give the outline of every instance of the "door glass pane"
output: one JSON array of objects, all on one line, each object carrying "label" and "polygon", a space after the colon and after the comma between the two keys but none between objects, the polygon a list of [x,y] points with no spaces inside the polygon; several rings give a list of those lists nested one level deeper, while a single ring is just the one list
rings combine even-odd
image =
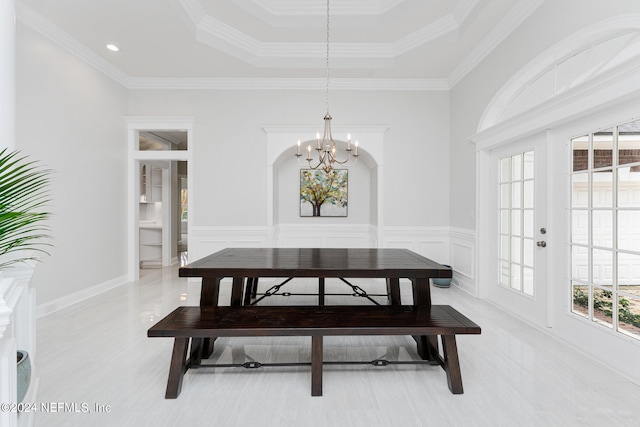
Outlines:
[{"label": "door glass pane", "polygon": [[640,207],[640,167],[624,167],[618,169],[618,207],[631,207],[636,208]]},{"label": "door glass pane", "polygon": [[619,331],[636,338],[640,338],[640,299],[626,295],[618,297],[618,321],[619,319],[618,327]]},{"label": "door glass pane", "polygon": [[594,210],[592,214],[593,218],[593,245],[609,248],[613,248],[613,211],[609,210]]},{"label": "door glass pane", "polygon": [[572,207],[588,207],[589,203],[588,175],[587,173],[573,174],[571,178],[572,196]]},{"label": "door glass pane", "polygon": [[512,214],[511,233],[514,235],[521,235],[521,211],[516,209],[515,209],[511,212]]},{"label": "door glass pane", "polygon": [[501,200],[501,207],[504,208],[508,208],[510,205],[510,200],[511,184],[503,184],[500,186]]},{"label": "door glass pane", "polygon": [[523,225],[524,236],[527,237],[533,237],[534,235],[534,224],[533,215],[534,211],[532,210],[524,210],[523,213],[524,218]]},{"label": "door glass pane", "polygon": [[573,282],[572,291],[572,295],[573,299],[572,304],[572,312],[577,314],[583,317],[588,318],[589,306],[589,286]]},{"label": "door glass pane", "polygon": [[611,287],[613,282],[613,251],[594,249],[593,248],[592,253],[593,260],[592,265],[593,283],[602,286]]},{"label": "door glass pane", "polygon": [[587,135],[572,139],[572,169],[574,172],[579,171],[583,171],[588,169],[589,138]]},{"label": "door glass pane", "polygon": [[511,244],[511,261],[514,262],[521,263],[521,239],[517,237],[512,237]]},{"label": "door glass pane", "polygon": [[523,239],[523,264],[527,265],[528,266],[533,266],[534,254],[534,241],[531,239]]},{"label": "door glass pane", "polygon": [[534,185],[533,181],[525,181],[523,184],[523,203],[524,203],[523,207],[526,208],[533,208],[534,204]]},{"label": "door glass pane", "polygon": [[511,287],[516,290],[520,291],[522,290],[521,285],[521,269],[520,265],[515,264],[511,264]]},{"label": "door glass pane", "polygon": [[593,174],[592,205],[594,207],[613,207],[613,174],[611,170],[596,172]]},{"label": "door glass pane", "polygon": [[572,246],[572,278],[584,281],[589,281],[589,265],[588,248],[581,246]]},{"label": "door glass pane", "polygon": [[511,178],[513,181],[517,181],[522,179],[522,155],[513,155],[511,164],[512,170],[512,174]]},{"label": "door glass pane", "polygon": [[571,239],[572,243],[588,244],[589,225],[588,220],[588,211],[584,210],[572,210],[571,227],[572,234],[571,235]]},{"label": "door glass pane", "polygon": [[512,184],[512,192],[511,207],[514,208],[521,208],[522,206],[521,193],[521,186],[522,186],[521,182],[516,182]]},{"label": "door glass pane", "polygon": [[509,236],[501,236],[500,239],[501,245],[500,254],[500,258],[507,261],[510,259],[509,242]]},{"label": "door glass pane", "polygon": [[523,293],[528,295],[533,296],[534,284],[534,277],[533,268],[523,267]]},{"label": "door glass pane", "polygon": [[640,210],[632,210],[626,211],[618,211],[617,234],[618,249],[640,252]]},{"label": "door glass pane", "polygon": [[509,227],[510,221],[510,211],[507,209],[502,209],[500,212],[500,233],[503,234],[508,234],[510,229]]},{"label": "door glass pane", "polygon": [[612,327],[613,300],[611,291],[598,288],[594,288],[593,293],[593,321],[606,326]]},{"label": "door glass pane", "polygon": [[510,280],[510,263],[507,261],[501,261],[500,264],[500,282],[502,285],[509,286]]},{"label": "door glass pane", "polygon": [[639,284],[640,286],[640,255],[624,253],[618,253],[617,260],[617,272],[618,278],[617,282],[619,290],[635,291],[637,288],[640,292]]},{"label": "door glass pane", "polygon": [[593,156],[594,168],[611,167],[613,164],[613,157],[614,129],[607,129],[593,134]]}]

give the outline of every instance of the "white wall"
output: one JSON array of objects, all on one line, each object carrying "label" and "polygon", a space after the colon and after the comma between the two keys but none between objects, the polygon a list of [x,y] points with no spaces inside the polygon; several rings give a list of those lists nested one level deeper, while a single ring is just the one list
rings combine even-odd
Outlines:
[{"label": "white wall", "polygon": [[[270,125],[295,126],[315,125],[322,131],[324,111],[324,93],[320,91],[244,91],[240,90],[218,91],[203,90],[179,91],[140,90],[131,92],[131,115],[188,115],[198,117],[194,129],[194,186],[192,194],[194,205],[194,223],[196,227],[266,227],[266,135],[261,127]],[[389,129],[384,136],[385,180],[382,184],[385,202],[384,213],[385,226],[447,226],[449,213],[448,160],[449,105],[448,92],[340,91],[331,92],[331,112],[334,126],[387,125]],[[275,209],[280,220],[298,222],[298,208],[284,192],[298,185],[297,175],[294,183],[286,182],[279,176],[277,193],[282,203]],[[364,196],[351,201],[348,221],[370,223],[373,214],[367,211],[371,200]],[[353,183],[357,189],[366,178],[367,170],[356,169]],[[360,140],[360,146],[366,150],[367,140]],[[369,191],[376,188],[370,185],[362,190]],[[291,141],[292,150],[297,141]]]},{"label": "white wall", "polygon": [[127,110],[127,91],[122,87],[65,50],[18,22],[17,29],[17,94],[16,119],[17,148],[55,170],[52,187],[52,232],[54,239],[50,254],[36,269],[33,281],[37,289],[39,305],[45,304],[65,304],[57,299],[73,294],[80,295],[90,287],[114,282],[126,274],[127,262],[123,244],[126,240],[126,125],[124,120]]}]

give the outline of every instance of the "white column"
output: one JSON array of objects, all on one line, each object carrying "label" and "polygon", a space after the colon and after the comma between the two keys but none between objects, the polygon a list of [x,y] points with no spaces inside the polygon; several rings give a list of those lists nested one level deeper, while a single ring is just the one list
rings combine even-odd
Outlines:
[{"label": "white column", "polygon": [[10,149],[15,149],[15,49],[15,0],[2,0],[0,3],[0,149],[7,147]]}]

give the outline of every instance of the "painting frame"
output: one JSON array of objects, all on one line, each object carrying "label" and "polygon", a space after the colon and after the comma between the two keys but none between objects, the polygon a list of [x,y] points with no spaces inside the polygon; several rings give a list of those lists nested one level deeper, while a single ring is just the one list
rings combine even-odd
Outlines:
[{"label": "painting frame", "polygon": [[311,169],[300,169],[299,207],[300,217],[348,217],[348,169],[333,169],[327,173],[321,169],[317,170]]}]

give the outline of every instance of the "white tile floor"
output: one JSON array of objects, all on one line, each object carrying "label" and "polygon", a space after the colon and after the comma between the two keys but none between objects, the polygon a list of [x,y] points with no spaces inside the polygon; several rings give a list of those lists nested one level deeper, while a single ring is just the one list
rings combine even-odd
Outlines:
[{"label": "white tile floor", "polygon": [[[310,371],[308,367],[266,368],[254,371],[237,368],[204,369],[187,372],[180,397],[176,400],[164,400],[172,339],[146,338],[147,329],[181,302],[189,288],[185,279],[179,279],[175,268],[143,271],[142,279],[37,320],[38,374],[40,381],[38,402],[86,403],[91,413],[71,412],[37,413],[34,425],[38,426],[257,426],[640,426],[640,387],[557,341],[486,304],[455,289],[432,288],[434,303],[450,304],[484,328],[481,335],[459,336],[458,343],[465,394],[452,396],[447,387],[444,371],[438,367],[397,365],[380,368],[369,366],[325,366],[323,397],[310,397]],[[213,357],[226,364],[245,355],[261,362],[308,361],[310,341],[307,337],[220,339]],[[386,356],[409,360],[415,358],[414,343],[410,337],[325,338],[325,360],[367,360]],[[110,405],[110,412],[95,413],[95,405]],[[290,297],[283,303],[303,303]],[[334,302],[342,302],[345,297],[335,297]]]}]

